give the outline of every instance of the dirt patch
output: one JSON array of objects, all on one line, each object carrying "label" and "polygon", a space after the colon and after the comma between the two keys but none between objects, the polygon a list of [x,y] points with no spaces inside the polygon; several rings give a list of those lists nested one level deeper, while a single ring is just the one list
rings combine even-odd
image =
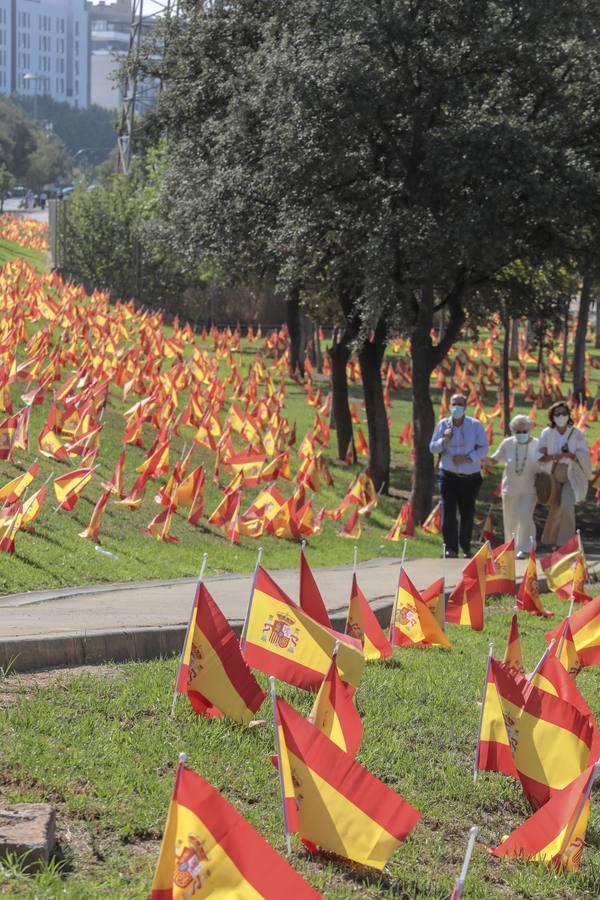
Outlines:
[{"label": "dirt patch", "polygon": [[75,677],[83,675],[92,675],[97,678],[103,679],[123,677],[123,671],[114,666],[97,666],[89,665],[80,667],[53,669],[40,672],[10,674],[0,678],[0,709],[12,706],[22,698],[39,689],[63,683]]}]

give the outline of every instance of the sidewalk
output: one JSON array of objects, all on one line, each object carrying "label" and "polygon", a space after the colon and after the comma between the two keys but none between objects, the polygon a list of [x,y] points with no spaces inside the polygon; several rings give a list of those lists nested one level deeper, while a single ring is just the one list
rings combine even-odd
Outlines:
[{"label": "sidewalk", "polygon": [[[118,584],[16,594],[0,597],[0,668],[23,672],[49,668],[138,659],[143,660],[180,652],[194,595],[195,578],[170,581]],[[389,623],[398,577],[399,559],[387,558],[360,563],[357,569],[359,584],[383,624]],[[246,612],[252,579],[251,574],[208,577],[205,581],[216,601],[236,631],[240,634]],[[352,567],[345,566],[315,570],[315,575],[334,627],[344,629],[352,578]],[[405,562],[406,571],[417,587],[422,589],[441,576],[445,575],[447,592],[455,588],[465,560],[419,559]],[[273,571],[276,581],[295,602],[298,598],[298,569]],[[517,561],[517,578],[521,579],[526,567],[526,561]],[[546,585],[540,577],[540,588]]]}]

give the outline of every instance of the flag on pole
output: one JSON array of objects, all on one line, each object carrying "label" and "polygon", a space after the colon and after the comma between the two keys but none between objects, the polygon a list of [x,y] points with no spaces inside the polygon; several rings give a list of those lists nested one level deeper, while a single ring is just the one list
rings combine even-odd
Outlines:
[{"label": "flag on pole", "polygon": [[433,614],[440,627],[445,630],[445,579],[442,577],[437,579],[420,593],[423,600]]},{"label": "flag on pole", "polygon": [[595,665],[600,665],[600,595],[589,603],[585,605],[558,626],[545,634],[545,638],[548,642],[556,637],[555,651],[560,642],[559,635],[563,628],[564,623],[568,621],[570,637],[572,641],[580,668]]},{"label": "flag on pole", "polygon": [[255,582],[249,605],[244,631],[243,652],[248,664],[265,673],[307,690],[317,691],[329,667],[336,640],[342,640],[336,657],[342,680],[357,687],[364,667],[364,660],[359,643],[339,635],[314,620],[289,598],[262,567],[258,566]]},{"label": "flag on pole", "polygon": [[47,490],[46,483],[39,490],[25,500],[23,504],[23,518],[21,527],[26,531],[34,532],[33,524],[39,516]]},{"label": "flag on pole", "polygon": [[304,546],[301,548],[300,561],[300,575],[299,604],[302,609],[316,621],[327,628],[332,628],[331,623],[321,594],[305,555]]},{"label": "flag on pole", "polygon": [[467,625],[477,632],[483,630],[484,624],[484,605],[486,573],[489,546],[486,542],[480,549],[473,558],[469,560],[463,569],[461,579],[449,597],[446,606],[446,621],[454,624]]},{"label": "flag on pole", "polygon": [[358,510],[355,509],[351,514],[347,521],[339,532],[337,532],[337,536],[348,538],[355,540],[359,540],[362,530]]},{"label": "flag on pole", "polygon": [[345,752],[354,757],[358,751],[362,739],[363,731],[362,721],[353,701],[354,689],[341,680],[337,667],[335,654],[328,671],[325,676],[314,702],[307,720]]},{"label": "flag on pole", "polygon": [[252,719],[266,696],[253,675],[242,655],[237,636],[202,581],[197,588],[192,617],[176,690],[187,695],[196,713],[208,716],[224,715],[245,725]]},{"label": "flag on pole", "polygon": [[366,660],[373,660],[391,657],[393,652],[392,647],[379,623],[376,616],[359,586],[354,573],[352,583],[346,631],[351,637],[360,640],[363,648],[363,655]]},{"label": "flag on pole", "polygon": [[513,537],[510,541],[499,546],[493,550],[492,556],[495,566],[495,572],[486,574],[486,596],[497,594],[509,594],[514,596],[516,594],[515,571],[515,543]]},{"label": "flag on pole", "polygon": [[422,526],[422,530],[427,533],[435,536],[441,532],[441,500],[432,510]]},{"label": "flag on pole", "polygon": [[522,654],[519,633],[517,613],[513,613],[506,647],[503,662],[506,667],[514,673],[524,675],[525,671]]},{"label": "flag on pole", "polygon": [[420,813],[320,732],[282,699],[277,698],[276,704],[280,731],[281,761],[288,788],[293,790],[297,806],[297,828],[304,844],[311,850],[322,849],[362,864],[381,870],[397,847],[414,828],[420,817]]},{"label": "flag on pole", "polygon": [[176,509],[174,503],[164,508],[150,521],[144,532],[155,539],[169,543],[179,543],[179,538],[169,533],[172,523],[173,514]]},{"label": "flag on pole", "polygon": [[100,544],[99,533],[102,519],[112,491],[111,489],[106,489],[100,496],[95,506],[89,523],[87,527],[83,532],[79,533],[80,537],[95,541],[96,543]]},{"label": "flag on pole", "polygon": [[576,870],[580,864],[588,821],[591,789],[597,773],[597,766],[588,766],[573,781],[553,796],[498,846],[491,851],[494,856],[526,859],[559,869]]},{"label": "flag on pole", "polygon": [[11,554],[15,553],[15,538],[23,523],[23,508],[21,504],[16,503],[11,506],[3,508],[0,518],[0,552],[5,552]]},{"label": "flag on pole", "polygon": [[558,595],[561,599],[570,600],[573,582],[574,566],[581,551],[578,535],[576,533],[559,549],[541,559],[540,562],[547,579],[549,589]]},{"label": "flag on pole", "polygon": [[536,556],[534,544],[532,545],[526,571],[517,593],[517,606],[520,610],[544,617],[553,617],[553,613],[544,609],[541,600],[538,586]]},{"label": "flag on pole", "polygon": [[[494,673],[495,669],[491,664],[491,647],[488,662],[481,714],[481,721],[476,762],[476,770],[493,771],[517,778],[518,776],[514,763],[511,745],[499,696]],[[524,703],[524,697],[526,686],[524,680],[518,680],[512,687],[511,699],[517,705]]]},{"label": "flag on pole", "polygon": [[590,759],[600,759],[600,731],[593,713],[576,685],[574,680],[557,658],[549,654],[547,654],[540,667],[531,680],[534,687],[543,690],[568,702],[584,716],[590,720],[593,730],[593,736]]},{"label": "flag on pole", "polygon": [[190,769],[179,764],[149,900],[171,900],[204,896],[210,894],[217,897],[258,898],[277,900],[283,896],[300,900],[321,897],[263,838],[214,787]]},{"label": "flag on pole", "polygon": [[27,471],[19,475],[4,485],[0,490],[0,502],[4,504],[10,504],[16,502],[30,485],[38,474],[39,466],[35,461]]},{"label": "flag on pole", "polygon": [[53,484],[56,497],[60,508],[70,512],[79,500],[81,494],[91,479],[95,469],[87,468],[78,469],[70,471],[54,480]]},{"label": "flag on pole", "polygon": [[395,541],[399,541],[404,538],[413,537],[415,533],[415,529],[411,503],[407,500],[403,505],[392,527],[385,537],[386,540]]},{"label": "flag on pole", "polygon": [[392,622],[392,637],[391,642],[393,646],[436,646],[451,647],[450,642],[407,574],[403,567],[400,574],[396,600],[394,607],[394,622]]}]

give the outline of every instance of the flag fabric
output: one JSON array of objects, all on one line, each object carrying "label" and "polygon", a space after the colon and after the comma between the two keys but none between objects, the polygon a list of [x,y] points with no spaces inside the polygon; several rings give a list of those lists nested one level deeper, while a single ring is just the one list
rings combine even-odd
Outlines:
[{"label": "flag fabric", "polygon": [[420,593],[423,600],[434,615],[435,619],[443,630],[445,629],[445,579],[442,577],[437,579]]},{"label": "flag fabric", "polygon": [[23,523],[23,508],[21,504],[16,503],[11,506],[4,508],[2,517],[0,517],[0,552],[5,552],[11,554],[15,553],[15,541],[16,535],[21,528]]},{"label": "flag fabric", "polygon": [[219,527],[228,526],[239,507],[241,491],[234,491],[225,495],[208,519],[208,523]]},{"label": "flag fabric", "polygon": [[359,516],[358,510],[355,509],[351,514],[347,521],[339,532],[337,532],[337,536],[348,538],[355,540],[359,539],[362,531]]},{"label": "flag fabric", "polygon": [[354,757],[357,753],[362,739],[363,731],[362,721],[353,701],[354,689],[344,683],[340,677],[334,656],[316,697],[308,719],[317,729],[344,751]]},{"label": "flag fabric", "polygon": [[594,737],[592,723],[574,708],[571,704],[528,684],[524,695],[522,680],[515,676],[504,666],[491,659],[492,666],[509,738],[513,752],[513,758],[524,792],[534,808],[538,808],[548,801],[550,797],[573,781],[590,763],[590,751]]},{"label": "flag fabric", "polygon": [[446,604],[446,621],[454,624],[467,625],[477,632],[483,630],[484,624],[484,605],[486,572],[489,546],[486,542],[464,568],[460,581],[449,597]]},{"label": "flag fabric", "polygon": [[250,670],[242,655],[235,633],[204,584],[200,583],[196,592],[192,617],[177,684],[177,691],[187,695],[193,708],[198,714],[212,716],[224,714],[236,721],[247,725],[263,702],[265,695]]},{"label": "flag fabric", "polygon": [[564,624],[568,621],[568,629],[576,654],[579,668],[595,665],[600,665],[600,595],[589,603],[585,605],[555,628],[544,635],[548,643],[552,638],[556,638],[555,651],[562,635]]},{"label": "flag fabric", "polygon": [[592,726],[593,732],[591,751],[591,760],[600,759],[600,731],[593,713],[575,683],[574,679],[555,656],[547,655],[539,669],[531,681],[534,687],[543,690],[568,702],[584,716],[588,718]]},{"label": "flag fabric", "polygon": [[158,540],[170,543],[179,543],[179,538],[169,533],[171,528],[173,515],[176,509],[175,504],[171,504],[160,511],[148,524],[144,532]]},{"label": "flag fabric", "polygon": [[104,491],[100,496],[95,506],[89,523],[87,527],[83,532],[79,533],[80,537],[92,540],[99,544],[101,543],[99,537],[100,527],[104,513],[112,492],[112,488]]},{"label": "flag fabric", "polygon": [[300,900],[321,897],[263,838],[214,787],[190,769],[179,765],[149,900],[171,900],[207,896],[248,900],[261,897],[271,900],[286,896]]},{"label": "flag fabric", "polygon": [[526,859],[559,869],[576,870],[580,864],[589,814],[589,796],[595,775],[595,766],[590,766],[585,769],[569,784],[553,796],[498,846],[491,851],[494,856]]},{"label": "flag fabric", "polygon": [[396,600],[393,610],[394,620],[391,624],[391,642],[393,646],[436,646],[451,647],[450,642],[436,620],[433,614],[422,600],[421,596],[403,568],[400,574]]},{"label": "flag fabric", "polygon": [[503,661],[504,665],[510,670],[520,675],[524,675],[525,671],[522,654],[519,633],[517,613],[512,616],[508,638]]},{"label": "flag fabric", "polygon": [[41,488],[23,502],[23,518],[21,527],[30,532],[34,532],[33,524],[39,516],[48,487],[44,484]]},{"label": "flag fabric", "polygon": [[492,541],[494,538],[494,532],[493,519],[492,514],[490,509],[487,514],[482,527],[481,536],[481,540],[486,541]]},{"label": "flag fabric", "polygon": [[363,672],[364,660],[359,643],[348,638],[344,641],[342,637],[314,620],[288,597],[263,568],[259,565],[243,634],[243,653],[248,664],[262,672],[307,690],[318,691],[324,676],[329,668],[336,640],[342,640],[337,657],[337,663],[343,681],[357,687]]},{"label": "flag fabric", "polygon": [[353,574],[347,622],[346,633],[360,641],[362,645],[364,657],[367,661],[391,657],[393,652],[392,647],[379,623],[376,616],[362,591],[359,587],[356,574]]},{"label": "flag fabric", "polygon": [[435,535],[441,533],[441,500],[433,509],[428,516],[422,526],[422,530],[428,534]]},{"label": "flag fabric", "polygon": [[544,617],[552,617],[554,614],[550,611],[545,610],[541,601],[538,587],[536,558],[535,547],[532,545],[526,571],[517,593],[517,606],[520,610]]},{"label": "flag fabric", "polygon": [[124,495],[124,490],[123,477],[125,462],[125,451],[123,450],[119,455],[110,481],[102,484],[105,489],[109,490],[113,493],[120,499],[122,499]]},{"label": "flag fabric", "polygon": [[38,474],[39,467],[36,461],[26,471],[5,484],[0,490],[0,502],[7,504],[16,502],[30,485]]},{"label": "flag fabric", "polygon": [[302,609],[316,621],[327,628],[332,628],[331,623],[321,594],[309,565],[303,547],[300,556],[300,577],[299,604]]},{"label": "flag fabric", "polygon": [[572,592],[574,566],[581,551],[578,535],[576,534],[557,550],[541,559],[540,562],[547,579],[549,589],[555,593],[562,599],[569,600]]},{"label": "flag fabric", "polygon": [[362,864],[381,870],[397,847],[412,831],[420,818],[420,813],[325,736],[281,698],[277,698],[276,704],[280,735],[281,761],[287,791],[293,791],[297,807],[296,825],[303,842],[309,850],[322,849]]},{"label": "flag fabric", "polygon": [[[487,679],[481,719],[481,724],[477,757],[477,769],[487,771],[493,771],[517,778],[518,776],[514,763],[510,741],[505,722],[502,704],[499,697],[494,674],[496,668],[489,664],[487,670]],[[524,703],[524,695],[525,685],[521,682],[517,683],[521,690],[517,703]]]},{"label": "flag fabric", "polygon": [[399,541],[405,538],[413,537],[415,533],[415,529],[411,503],[407,500],[403,505],[392,527],[386,535],[384,539],[392,541]]},{"label": "flag fabric", "polygon": [[94,470],[90,468],[80,468],[82,469],[73,470],[55,479],[53,483],[56,497],[59,504],[59,507],[67,511],[71,511],[79,500],[81,494],[91,479],[93,474]]},{"label": "flag fabric", "polygon": [[493,551],[492,556],[495,566],[495,572],[486,574],[486,596],[497,594],[509,594],[514,596],[516,593],[515,570],[515,546],[514,537],[510,541],[497,547]]}]

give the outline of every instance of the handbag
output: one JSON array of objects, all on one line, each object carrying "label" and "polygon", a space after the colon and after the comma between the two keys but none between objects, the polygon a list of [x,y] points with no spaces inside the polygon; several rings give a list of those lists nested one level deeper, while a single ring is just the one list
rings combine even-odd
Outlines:
[{"label": "handbag", "polygon": [[545,506],[549,506],[552,496],[553,491],[552,484],[552,478],[550,474],[546,472],[539,472],[535,474],[534,484],[538,503]]}]

